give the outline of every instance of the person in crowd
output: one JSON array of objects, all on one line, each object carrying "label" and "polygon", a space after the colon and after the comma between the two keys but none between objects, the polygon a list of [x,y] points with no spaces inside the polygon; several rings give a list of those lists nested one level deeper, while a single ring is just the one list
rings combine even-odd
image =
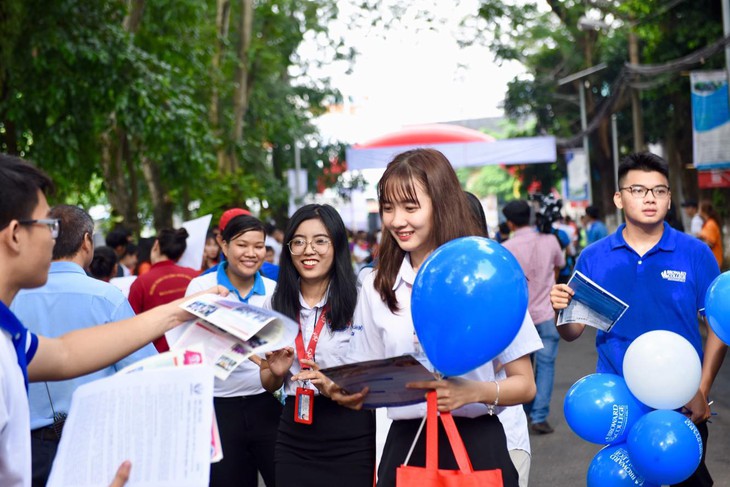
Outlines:
[{"label": "person in crowd", "polygon": [[[133,317],[134,313],[125,297],[115,286],[87,276],[84,270],[91,263],[95,251],[93,241],[94,222],[84,210],[74,206],[60,205],[50,209],[49,218],[60,220],[60,230],[53,249],[53,258],[46,284],[38,288],[19,291],[9,309],[25,324],[30,332],[50,337],[56,337],[75,330]],[[65,418],[68,414],[72,395],[75,389],[85,383],[115,374],[119,369],[157,353],[151,344],[95,373],[67,381],[35,383],[30,385],[29,392],[33,486],[42,487],[46,485],[58,446]],[[112,256],[116,261],[116,254],[109,247],[104,247]],[[107,277],[111,274],[111,269],[107,268]]]},{"label": "person in crowd", "polygon": [[94,248],[94,254],[88,268],[88,273],[91,277],[108,283],[114,276],[116,278],[118,262],[117,256],[113,249],[107,246],[102,246]]},{"label": "person in crowd", "polygon": [[275,224],[269,222],[266,226],[266,245],[272,247],[274,251],[274,260],[273,264],[278,265],[283,248],[284,235],[281,229],[277,228]]},{"label": "person in crowd", "polygon": [[[225,381],[216,378],[214,388],[214,407],[219,428],[224,458],[219,462],[211,464],[210,487],[238,486],[253,487],[258,486],[258,471],[268,487],[276,486],[274,472],[274,448],[282,404],[262,387],[258,364],[247,360],[235,369]],[[253,216],[242,214],[222,222],[221,247],[226,259],[218,266],[216,271],[198,276],[189,283],[186,294],[193,294],[217,284],[230,291],[228,298],[261,307],[277,286],[275,282],[261,275],[260,270],[265,254],[265,235],[263,223]],[[173,344],[179,335],[180,329],[168,335]]]},{"label": "person in crowd", "polygon": [[[598,356],[596,372],[623,375],[623,360],[627,349],[634,340],[644,333],[655,330],[668,330],[681,335],[693,345],[703,363],[700,386],[694,398],[681,409],[697,426],[703,442],[702,459],[697,471],[681,485],[708,486],[714,484],[705,463],[708,433],[707,421],[712,413],[707,398],[728,349],[708,326],[704,350],[697,314],[703,315],[706,289],[719,273],[718,265],[707,245],[688,235],[675,230],[663,220],[671,202],[667,162],[660,157],[649,152],[629,154],[618,167],[619,186],[614,196],[614,204],[624,212],[624,223],[612,235],[583,250],[575,267],[593,281],[628,304],[629,308],[608,334],[599,330],[595,339]],[[557,311],[566,308],[574,294],[569,285],[559,284],[553,287],[550,296],[553,308]],[[561,337],[569,342],[579,338],[586,326],[579,323],[569,323],[557,327]]]},{"label": "person in crowd", "polygon": [[219,264],[220,247],[217,241],[215,233],[210,230],[206,235],[206,241],[205,239],[203,258],[201,266],[201,271],[205,271],[210,268]]},{"label": "person in crowd", "polygon": [[138,241],[138,256],[137,265],[133,273],[135,276],[140,276],[148,272],[152,268],[151,257],[151,253],[155,240],[155,238],[146,237],[148,238],[140,238]]},{"label": "person in crowd", "polygon": [[[302,486],[339,485],[345,477],[349,486],[372,486],[375,461],[375,419],[372,411],[355,411],[341,406],[324,396],[308,381],[294,382],[290,378],[303,369],[314,366],[327,367],[344,363],[352,331],[351,326],[357,299],[355,280],[352,270],[345,226],[336,210],[328,205],[309,204],[299,209],[292,215],[284,237],[288,248],[282,253],[280,276],[275,292],[268,306],[300,323],[300,331],[294,346],[267,355],[267,360],[262,361],[261,378],[266,389],[273,392],[283,386],[286,397],[285,406],[280,420],[276,446],[276,486]],[[304,411],[311,419],[311,424],[304,421],[296,407],[298,395],[311,393],[310,409]]]},{"label": "person in crowd", "polygon": [[271,264],[275,264],[275,253],[273,248],[269,245],[265,246],[266,250],[265,261]]},{"label": "person in crowd", "polygon": [[[171,302],[184,296],[187,288],[192,279],[198,275],[198,271],[175,264],[185,251],[188,234],[185,228],[175,229],[168,228],[160,230],[152,247],[151,254],[151,261],[152,265],[149,271],[136,279],[131,285],[129,295],[129,301],[135,313],[141,313],[157,306]],[[165,337],[160,337],[153,343],[159,352],[169,351],[169,346]]]},{"label": "person in crowd", "polygon": [[724,255],[723,244],[723,240],[719,215],[709,200],[702,200],[699,209],[699,214],[703,221],[703,225],[697,237],[707,244],[710,248],[720,268],[722,268]]},{"label": "person in crowd", "polygon": [[267,277],[277,282],[279,273],[280,267],[279,265],[275,264],[274,254],[274,250],[271,246],[267,245],[266,248],[266,255],[263,263],[261,269],[261,274]]},{"label": "person in crowd", "polygon": [[134,275],[137,267],[138,261],[138,246],[132,242],[128,242],[126,246],[125,250],[123,254],[119,259],[119,265],[122,269],[123,277],[126,277]]},{"label": "person in crowd", "polygon": [[[455,238],[467,236],[484,236],[483,229],[474,217],[451,164],[440,152],[430,149],[418,149],[400,154],[388,165],[377,187],[383,230],[378,269],[365,278],[353,321],[353,334],[347,356],[351,362],[385,358],[408,353],[420,355],[410,311],[412,285],[419,267],[437,247]],[[464,375],[441,380],[411,383],[411,387],[436,390],[440,411],[452,411],[475,470],[501,469],[505,486],[518,486],[518,474],[509,455],[503,426],[488,406],[521,404],[534,398],[535,384],[529,354],[543,346],[527,312],[518,335],[509,347],[491,361]],[[416,435],[427,408],[422,404],[389,408],[388,415],[393,420],[385,444],[378,472],[378,486],[395,486],[396,468],[403,464],[414,440],[418,436],[409,464],[423,466],[425,462],[425,434]],[[309,370],[295,375],[293,380],[311,380],[337,402],[352,408],[361,408],[367,390],[348,394],[317,371]],[[457,469],[449,444],[443,436],[439,442],[439,468]]]},{"label": "person in crowd", "polygon": [[357,274],[366,265],[371,256],[370,252],[368,248],[367,233],[363,231],[356,232],[353,240],[352,253],[352,267],[355,274]]},{"label": "person in crowd", "polygon": [[676,209],[674,205],[670,205],[669,209],[664,219],[671,227],[681,232],[685,231],[683,223],[681,217],[677,213]]},{"label": "person in crowd", "polygon": [[[131,240],[131,232],[124,227],[118,225],[111,231],[107,235],[105,239],[106,246],[113,248],[119,260],[126,254],[127,246]],[[114,277],[124,277],[124,271],[121,265],[117,269],[118,274]]]},{"label": "person in crowd", "polygon": [[[88,374],[107,367],[146,345],[159,336],[193,317],[179,306],[179,302],[169,304],[133,318],[74,331],[57,338],[44,337],[28,331],[9,308],[20,290],[35,288],[46,284],[54,246],[60,227],[59,220],[50,218],[46,193],[52,191],[53,184],[46,174],[19,158],[0,154],[0,240],[0,382],[2,389],[0,401],[0,484],[4,487],[29,487],[31,483],[31,456],[30,417],[27,392],[28,382],[64,380]],[[121,487],[129,477],[131,464],[123,461],[111,483],[112,487]],[[226,290],[214,288],[208,291],[226,295]]]},{"label": "person in crowd", "polygon": [[509,226],[506,221],[504,221],[499,223],[497,231],[495,235],[495,240],[499,243],[503,243],[509,239],[510,235],[510,231]]},{"label": "person in crowd", "polygon": [[[518,404],[501,408],[497,415],[504,429],[510,457],[518,473],[520,487],[528,487],[531,462],[531,452],[527,416],[523,406]],[[466,192],[472,210],[486,236],[488,237],[488,229],[485,215],[481,203],[473,193]]]},{"label": "person in crowd", "polygon": [[530,415],[532,431],[539,434],[548,434],[554,431],[552,427],[547,421],[554,380],[555,364],[558,351],[559,336],[555,324],[555,317],[550,302],[549,294],[552,287],[556,282],[557,275],[565,265],[565,257],[557,236],[540,232],[530,223],[531,211],[529,203],[523,200],[514,200],[505,205],[502,211],[512,234],[511,238],[502,244],[514,255],[527,278],[529,298],[528,309],[544,347],[535,353],[535,368],[537,392],[533,402],[525,406]]},{"label": "person in crowd", "polygon": [[690,200],[692,199],[684,201],[681,205],[686,215],[690,220],[690,229],[689,233],[695,237],[699,236],[701,230],[704,222],[698,211],[698,205],[696,200]]},{"label": "person in crowd", "polygon": [[598,208],[592,205],[586,208],[585,219],[586,245],[589,245],[607,236],[608,232],[604,223],[600,220],[600,216]]}]

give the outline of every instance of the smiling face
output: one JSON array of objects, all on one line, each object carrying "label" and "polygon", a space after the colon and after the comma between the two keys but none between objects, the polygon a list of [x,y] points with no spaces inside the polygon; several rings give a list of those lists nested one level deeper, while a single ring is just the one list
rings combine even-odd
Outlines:
[{"label": "smiling face", "polygon": [[228,268],[229,278],[238,278],[239,280],[248,281],[254,278],[255,274],[260,268],[264,260],[265,252],[265,235],[263,231],[255,230],[251,230],[240,234],[232,238],[229,242],[223,241],[223,251],[229,263]]},{"label": "smiling face", "polygon": [[[616,191],[614,201],[617,207],[624,210],[627,225],[646,227],[655,227],[663,225],[663,221],[671,205],[671,192],[665,198],[658,198],[649,190],[643,198],[634,197],[628,189]],[[664,175],[656,171],[629,170],[620,183],[622,188],[627,188],[633,186],[642,186],[646,188],[653,188],[657,186],[668,186],[668,180]]]},{"label": "smiling face", "polygon": [[433,204],[430,197],[419,182],[415,182],[413,186],[416,199],[402,198],[384,201],[381,209],[383,226],[393,236],[401,250],[411,253],[411,262],[414,268],[418,267],[425,258],[434,248],[432,236]]},{"label": "smiling face", "polygon": [[[303,221],[296,229],[291,241],[303,240],[307,242],[302,253],[298,255],[291,254],[292,261],[299,275],[301,280],[313,282],[328,280],[332,269],[334,258],[334,250],[331,238],[325,226],[321,220],[317,218]],[[318,248],[319,252],[315,251],[312,247],[312,242],[316,242],[314,246]],[[326,240],[329,244],[323,245]]]}]

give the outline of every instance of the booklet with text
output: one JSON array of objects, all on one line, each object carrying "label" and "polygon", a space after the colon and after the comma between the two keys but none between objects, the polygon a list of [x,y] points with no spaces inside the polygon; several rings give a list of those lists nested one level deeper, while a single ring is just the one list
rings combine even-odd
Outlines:
[{"label": "booklet with text", "polygon": [[411,355],[404,355],[395,357],[342,365],[320,370],[323,374],[350,393],[360,392],[366,386],[370,389],[363,404],[363,408],[395,407],[424,402],[426,391],[418,389],[406,389],[406,384],[411,382],[436,380],[434,373],[430,372],[421,362]]},{"label": "booklet with text", "polygon": [[258,355],[293,344],[299,329],[298,324],[282,314],[244,303],[223,298],[217,295],[208,294],[191,298],[180,306],[198,318],[180,326],[180,330],[174,334],[167,334],[172,349],[184,349],[196,345],[202,345],[206,362],[213,365],[216,377],[224,381],[234,369],[254,354]]},{"label": "booklet with text", "polygon": [[630,306],[591,280],[579,271],[575,271],[568,283],[575,293],[568,306],[559,312],[557,322],[558,326],[568,323],[581,323],[596,328],[608,333]]},{"label": "booklet with text", "polygon": [[[178,354],[164,354],[139,363],[113,376],[82,385],[73,394],[70,409],[48,483],[49,487],[74,486],[79,487],[108,486],[118,467],[124,460],[131,460],[132,466],[128,487],[204,487],[208,485],[211,459],[215,457],[217,436],[213,406],[213,372],[210,366],[196,363],[201,355],[189,351]],[[194,364],[184,364],[189,358]]]}]

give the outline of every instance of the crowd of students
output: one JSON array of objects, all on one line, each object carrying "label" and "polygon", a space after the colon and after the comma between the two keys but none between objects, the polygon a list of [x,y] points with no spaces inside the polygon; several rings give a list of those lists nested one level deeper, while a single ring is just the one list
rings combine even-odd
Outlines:
[{"label": "crowd of students", "polygon": [[[175,263],[185,249],[186,230],[163,230],[150,242],[150,268],[140,274],[130,290],[129,300],[139,317],[126,320],[124,331],[114,324],[83,330],[84,345],[72,340],[61,346],[27,331],[7,309],[19,289],[43,285],[57,228],[49,218],[45,192],[51,181],[25,162],[3,156],[0,165],[0,184],[11,183],[18,173],[34,175],[25,191],[37,196],[20,210],[0,196],[0,343],[18,362],[3,355],[0,383],[11,382],[14,388],[3,392],[0,413],[0,485],[30,485],[30,459],[6,454],[10,444],[29,456],[23,436],[28,434],[27,401],[22,381],[74,376],[101,368],[153,340],[160,351],[180,335],[174,328],[188,316],[176,307],[176,299],[202,291],[217,292],[239,301],[278,311],[299,323],[300,330],[295,343],[242,364],[225,381],[215,380],[214,403],[225,458],[211,467],[210,485],[257,485],[259,472],[268,486],[307,486],[334,485],[371,486],[375,475],[375,420],[372,411],[361,410],[367,391],[345,391],[322,374],[319,368],[404,354],[423,355],[410,314],[412,286],[418,269],[438,246],[462,236],[488,236],[484,217],[471,203],[448,160],[438,150],[417,149],[395,156],[377,186],[382,229],[379,239],[357,234],[352,244],[339,213],[329,205],[309,204],[294,212],[284,232],[273,230],[243,209],[230,210],[222,215],[217,234],[210,233],[200,270],[185,269]],[[524,457],[527,423],[510,415],[535,396],[536,387],[530,355],[544,347],[528,311],[513,342],[493,360],[464,375],[410,385],[436,393],[439,411],[452,411],[475,470],[500,469],[505,486],[527,486],[530,456]],[[599,282],[614,259],[603,257],[620,245],[628,246],[626,261],[649,256],[679,239],[661,222],[668,208],[661,187],[667,181],[665,164],[655,156],[645,159],[628,157],[618,171],[623,187],[616,192],[615,203],[626,212],[627,224],[579,258],[578,267]],[[410,451],[410,465],[425,465],[425,434],[418,434],[426,404],[388,408],[391,423],[377,474],[378,486],[395,486],[396,471]],[[695,407],[708,396],[723,346],[714,339],[698,399],[687,407],[692,419],[701,423],[709,417],[709,407]],[[702,286],[719,271],[708,264],[702,250],[692,246],[692,257],[670,265],[686,265],[688,274],[702,271]],[[688,320],[677,330],[697,342],[691,317],[696,315],[704,295],[697,286],[681,305]],[[114,274],[109,251],[99,249],[89,269],[103,277]],[[639,330],[666,325],[655,320],[632,328],[645,314],[626,320],[626,346]],[[570,299],[570,289],[559,283],[550,295],[552,307],[560,310]],[[444,437],[438,442],[441,468],[458,468]],[[601,342],[599,370],[616,360],[620,352]],[[675,292],[662,283],[653,299],[652,314]],[[123,256],[131,251],[127,237],[106,243]],[[363,277],[359,291],[355,272],[374,262],[374,271]],[[69,359],[81,361],[79,367],[52,369],[55,363]],[[572,326],[561,333],[565,339],[577,339],[583,328]],[[123,464],[114,485],[122,485],[130,467]],[[594,257],[601,260],[601,272],[591,266]],[[283,390],[283,403],[272,393]],[[7,277],[22,270],[23,279]],[[14,241],[23,237],[26,250]],[[267,262],[267,254],[273,254],[276,263]],[[631,307],[642,310],[641,301]]]}]

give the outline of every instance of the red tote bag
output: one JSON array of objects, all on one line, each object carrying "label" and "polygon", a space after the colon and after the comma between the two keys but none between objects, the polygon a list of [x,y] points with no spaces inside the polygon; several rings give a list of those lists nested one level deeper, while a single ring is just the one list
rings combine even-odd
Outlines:
[{"label": "red tote bag", "polygon": [[474,471],[462,439],[457,429],[452,415],[448,412],[439,413],[456,460],[459,466],[459,470],[444,470],[438,468],[438,435],[437,426],[438,416],[436,391],[431,391],[427,396],[426,467],[420,467],[403,465],[396,470],[396,487],[503,487],[502,469]]}]

